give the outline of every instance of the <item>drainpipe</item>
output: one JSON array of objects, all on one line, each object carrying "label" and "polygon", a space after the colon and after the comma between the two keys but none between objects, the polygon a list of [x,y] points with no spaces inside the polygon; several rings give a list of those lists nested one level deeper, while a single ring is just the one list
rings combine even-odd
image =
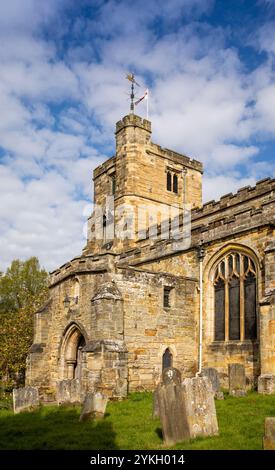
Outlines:
[{"label": "drainpipe", "polygon": [[202,371],[202,357],[203,335],[203,261],[205,253],[203,246],[201,241],[198,247],[199,270],[199,287],[200,299],[199,304],[200,302],[199,311],[199,350],[198,363],[199,369],[197,373],[196,372],[196,376],[200,375]]}]

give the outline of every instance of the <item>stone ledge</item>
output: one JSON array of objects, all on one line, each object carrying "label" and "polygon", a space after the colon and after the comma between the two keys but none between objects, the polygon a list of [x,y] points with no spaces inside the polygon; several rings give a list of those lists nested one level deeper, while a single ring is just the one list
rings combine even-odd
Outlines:
[{"label": "stone ledge", "polygon": [[259,347],[259,341],[257,340],[253,341],[249,340],[241,341],[236,341],[232,340],[227,342],[223,341],[215,341],[211,343],[207,346],[211,351],[222,351],[227,353],[233,353],[241,351],[252,351],[256,348],[257,350]]},{"label": "stone ledge", "polygon": [[99,340],[97,341],[91,341],[83,348],[83,352],[99,352],[103,351],[114,352],[118,352],[127,353],[128,351],[124,342],[125,341],[119,340]]}]

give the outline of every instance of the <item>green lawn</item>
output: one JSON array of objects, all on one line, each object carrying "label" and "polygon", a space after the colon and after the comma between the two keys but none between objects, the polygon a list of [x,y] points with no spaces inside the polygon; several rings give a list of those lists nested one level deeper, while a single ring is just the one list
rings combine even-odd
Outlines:
[{"label": "green lawn", "polygon": [[[86,449],[90,450],[103,449],[163,449],[160,423],[158,419],[152,419],[152,395],[148,393],[136,393],[130,395],[128,399],[122,402],[109,402],[105,418],[101,421],[81,423],[79,421],[80,408],[48,406],[34,412],[15,415],[9,410],[0,410],[0,449]],[[246,398],[234,398],[227,396],[224,401],[217,401],[216,404],[220,433],[219,437],[200,439],[175,445],[174,449],[262,449],[262,439],[264,431],[264,418],[268,416],[275,416],[275,396],[266,396],[250,393]]]}]

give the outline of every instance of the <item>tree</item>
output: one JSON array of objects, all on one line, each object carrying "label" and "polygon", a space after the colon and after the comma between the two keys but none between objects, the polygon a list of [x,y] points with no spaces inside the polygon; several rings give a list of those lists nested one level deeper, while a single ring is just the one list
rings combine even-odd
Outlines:
[{"label": "tree", "polygon": [[24,376],[27,353],[33,341],[33,315],[46,300],[48,295],[48,275],[46,271],[40,268],[39,262],[37,258],[33,257],[24,262],[15,259],[4,275],[0,276],[0,319],[1,323],[0,336],[0,369],[2,384],[13,386],[19,382]]},{"label": "tree", "polygon": [[32,311],[39,307],[38,302],[40,302],[39,298],[41,291],[43,291],[47,285],[48,279],[48,275],[46,271],[40,268],[39,262],[36,257],[32,257],[25,261],[16,260],[12,261],[11,266],[7,269],[6,274],[0,277],[0,314],[14,313],[19,311],[21,309],[27,308]]}]

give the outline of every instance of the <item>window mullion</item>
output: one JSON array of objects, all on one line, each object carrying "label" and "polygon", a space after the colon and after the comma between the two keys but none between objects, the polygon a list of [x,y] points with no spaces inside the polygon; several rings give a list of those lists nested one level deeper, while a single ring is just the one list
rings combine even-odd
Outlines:
[{"label": "window mullion", "polygon": [[241,254],[240,259],[240,340],[244,342],[245,336],[245,305],[244,280],[244,268],[243,257]]},{"label": "window mullion", "polygon": [[228,341],[229,339],[229,274],[228,257],[226,257],[225,260],[225,341]]}]

